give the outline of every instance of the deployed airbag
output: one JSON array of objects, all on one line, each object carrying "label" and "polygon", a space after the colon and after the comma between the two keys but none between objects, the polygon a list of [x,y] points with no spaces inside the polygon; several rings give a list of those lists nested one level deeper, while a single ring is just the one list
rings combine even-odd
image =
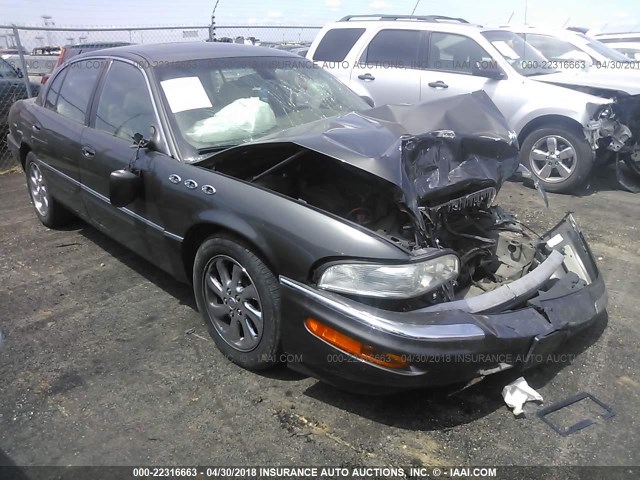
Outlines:
[{"label": "deployed airbag", "polygon": [[209,143],[224,142],[235,139],[240,139],[258,135],[276,126],[276,119],[273,111],[269,104],[256,97],[250,98],[241,98],[224,107],[213,116],[196,122],[193,126],[186,131],[186,135],[191,139],[198,142]]}]

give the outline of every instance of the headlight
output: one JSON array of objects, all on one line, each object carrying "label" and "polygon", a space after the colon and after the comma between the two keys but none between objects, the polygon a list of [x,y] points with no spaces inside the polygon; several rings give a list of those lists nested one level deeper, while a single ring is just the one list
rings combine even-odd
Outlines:
[{"label": "headlight", "polygon": [[419,296],[432,290],[443,284],[456,278],[459,270],[459,258],[451,253],[434,258],[410,264],[392,265],[361,263],[348,263],[329,266],[322,274],[318,282],[319,288],[344,293],[368,297],[389,298],[409,298]]}]

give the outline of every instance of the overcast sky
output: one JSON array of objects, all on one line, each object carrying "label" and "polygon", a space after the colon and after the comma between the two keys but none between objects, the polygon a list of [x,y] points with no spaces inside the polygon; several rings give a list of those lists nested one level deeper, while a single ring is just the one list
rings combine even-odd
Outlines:
[{"label": "overcast sky", "polygon": [[[215,1],[185,0],[0,0],[0,24],[13,23],[24,25],[43,25],[41,15],[50,15],[57,26],[154,26],[174,24],[197,25],[208,24]],[[238,24],[320,25],[348,14],[388,12],[407,15],[414,7],[416,0],[220,0],[216,13],[217,25]],[[528,0],[527,23],[561,26],[567,23],[574,26],[600,27],[604,24],[615,25],[625,24],[630,26],[640,24],[640,0]],[[506,23],[513,13],[512,23],[525,23],[525,0],[421,0],[415,14],[438,14],[465,18],[474,23],[489,24]]]}]

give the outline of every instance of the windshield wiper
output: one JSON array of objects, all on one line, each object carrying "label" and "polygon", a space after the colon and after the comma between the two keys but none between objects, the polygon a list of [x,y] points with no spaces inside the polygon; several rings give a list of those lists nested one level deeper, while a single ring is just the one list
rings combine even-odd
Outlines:
[{"label": "windshield wiper", "polygon": [[522,75],[526,77],[544,75],[558,73],[558,71],[544,71],[542,72],[536,72],[526,73],[522,73]]},{"label": "windshield wiper", "polygon": [[215,153],[234,147],[238,145],[239,144],[219,144],[221,145],[216,145],[214,146],[201,148],[196,151],[200,155],[204,155],[210,153]]}]

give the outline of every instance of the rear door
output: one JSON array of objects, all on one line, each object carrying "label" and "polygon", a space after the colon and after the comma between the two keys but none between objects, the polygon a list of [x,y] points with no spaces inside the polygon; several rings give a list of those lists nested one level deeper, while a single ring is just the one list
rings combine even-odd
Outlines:
[{"label": "rear door", "polygon": [[313,51],[312,54],[312,59],[331,73],[343,82],[348,85],[352,66],[344,62],[347,56],[356,43],[365,32],[365,28],[335,28],[327,31]]},{"label": "rear door", "polygon": [[351,74],[351,84],[360,83],[360,87],[364,88],[375,102],[376,106],[388,104],[415,104],[420,101],[421,79],[421,63],[419,59],[423,58],[424,33],[418,30],[402,29],[382,29],[371,40],[360,56],[359,61],[355,64]]},{"label": "rear door", "polygon": [[37,157],[44,162],[46,167],[43,173],[47,178],[52,195],[76,212],[82,213],[84,209],[79,193],[80,189],[79,160],[81,153],[80,140],[87,121],[87,111],[102,69],[102,63],[82,61],[70,64],[58,73],[50,84],[43,101],[43,106],[34,106],[37,112],[36,119],[31,127],[32,148]]},{"label": "rear door", "polygon": [[[159,168],[166,168],[167,163],[176,164],[177,160],[157,151],[133,148],[133,135],[139,133],[148,140],[152,126],[161,129],[145,74],[139,67],[125,61],[113,60],[107,70],[95,96],[90,125],[83,133],[81,141],[80,174],[83,187],[82,195],[91,221],[114,238],[144,257],[159,261],[162,269],[162,259],[166,258],[163,223],[159,213],[163,190],[163,186],[158,173]],[[131,204],[119,209],[111,205],[109,199],[109,179],[112,171],[130,167],[140,172],[143,182],[143,191]]]}]

